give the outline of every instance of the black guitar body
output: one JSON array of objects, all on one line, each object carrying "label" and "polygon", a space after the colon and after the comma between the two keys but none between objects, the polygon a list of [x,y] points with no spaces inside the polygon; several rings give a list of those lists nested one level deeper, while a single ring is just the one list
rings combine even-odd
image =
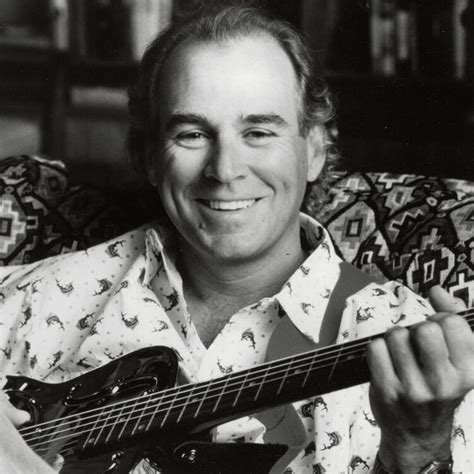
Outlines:
[{"label": "black guitar body", "polygon": [[[144,348],[132,354],[118,359],[108,364],[67,382],[56,384],[48,384],[25,377],[8,377],[4,389],[8,394],[12,403],[18,408],[28,411],[31,417],[31,425],[41,425],[42,423],[94,409],[117,401],[134,397],[149,392],[160,391],[175,385],[177,374],[177,359],[174,352],[164,347]],[[53,442],[53,446],[46,442],[36,447],[34,442],[29,443],[42,458],[51,463],[55,454],[60,453],[67,461],[63,472],[85,472],[85,465],[89,472],[103,472],[124,473],[129,471],[139,457],[143,455],[143,445],[125,449],[125,446],[109,446],[119,452],[102,456],[93,449],[82,449],[80,440],[64,452],[66,442]],[[99,454],[98,460],[83,462],[84,458],[94,457]],[[73,429],[74,417],[69,428]],[[50,439],[54,439],[54,433],[51,433]]]},{"label": "black guitar body", "polygon": [[[31,413],[31,422],[18,430],[27,444],[50,464],[58,453],[65,459],[65,466],[61,472],[126,474],[142,457],[147,457],[160,472],[168,474],[264,474],[288,464],[294,451],[281,444],[211,443],[207,430],[217,425],[271,408],[368,382],[370,373],[365,356],[367,344],[384,334],[375,334],[370,336],[338,345],[319,348],[282,358],[206,381],[176,386],[178,375],[178,360],[175,351],[161,346],[138,350],[67,382],[59,384],[47,384],[24,377],[8,376],[5,388],[15,406]],[[474,309],[460,312],[474,331]]]},{"label": "black guitar body", "polygon": [[[178,361],[175,352],[168,348],[161,346],[141,349],[67,382],[56,384],[49,384],[21,376],[8,376],[4,389],[15,406],[30,413],[32,420],[19,431],[33,427],[23,439],[44,459],[51,464],[58,453],[65,459],[61,473],[102,473],[119,474],[128,473],[139,460],[147,456],[162,473],[266,473],[285,451],[286,447],[249,444],[228,444],[210,443],[207,431],[203,431],[190,437],[190,433],[168,428],[164,431],[154,430],[130,439],[126,437],[106,443],[88,443],[98,438],[103,429],[94,416],[100,408],[125,400],[131,400],[142,395],[162,391],[175,386],[178,375]],[[76,427],[76,414],[82,416],[92,410],[87,435],[71,436]],[[58,419],[67,420],[66,424],[47,423]],[[199,431],[199,427],[194,427],[193,432]]]}]

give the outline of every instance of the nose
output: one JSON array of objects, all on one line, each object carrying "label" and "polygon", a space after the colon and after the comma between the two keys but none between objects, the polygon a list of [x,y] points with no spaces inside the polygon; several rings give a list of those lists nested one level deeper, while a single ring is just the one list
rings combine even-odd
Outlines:
[{"label": "nose", "polygon": [[245,160],[244,150],[231,140],[220,139],[215,142],[215,145],[210,152],[204,171],[206,177],[222,183],[229,183],[235,180],[244,179],[247,173],[247,168]]}]

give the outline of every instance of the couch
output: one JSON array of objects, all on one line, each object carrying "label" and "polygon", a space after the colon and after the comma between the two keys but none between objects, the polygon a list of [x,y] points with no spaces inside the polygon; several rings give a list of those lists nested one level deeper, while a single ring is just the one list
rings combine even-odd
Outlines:
[{"label": "couch", "polygon": [[[319,209],[315,204],[316,189],[310,192],[303,209],[315,217],[328,228],[338,252],[343,258],[380,279],[394,279],[404,283],[415,291],[425,296],[432,285],[441,284],[453,295],[461,298],[469,305],[474,306],[474,182],[423,176],[382,173],[337,173],[324,206]],[[93,187],[74,183],[63,163],[31,155],[23,155],[0,159],[0,265],[12,265],[32,262],[52,255],[83,249],[118,235],[151,219],[156,208],[156,198],[146,193],[134,197],[109,195]]]}]

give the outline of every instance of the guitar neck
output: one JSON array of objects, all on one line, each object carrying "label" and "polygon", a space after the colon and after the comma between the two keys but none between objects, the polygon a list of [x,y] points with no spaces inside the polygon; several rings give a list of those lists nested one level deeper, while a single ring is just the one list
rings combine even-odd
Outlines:
[{"label": "guitar neck", "polygon": [[[340,345],[332,346],[274,361],[209,381],[191,385],[186,385],[142,397],[131,402],[130,410],[125,409],[121,404],[105,407],[98,420],[96,426],[111,426],[110,417],[115,420],[112,429],[122,437],[131,438],[151,430],[170,431],[217,425],[220,421],[233,419],[268,408],[316,396],[369,381],[370,375],[365,356],[367,345],[382,333]],[[468,310],[461,313],[474,329],[474,310]],[[114,439],[114,434],[108,431],[108,439]],[[120,416],[116,417],[119,409]]]},{"label": "guitar neck", "polygon": [[[136,442],[142,436],[155,431],[170,435],[197,430],[215,425],[272,407],[320,395],[369,381],[370,376],[365,357],[367,345],[382,333],[350,342],[307,352],[271,362],[209,381],[177,387],[154,393],[143,394],[135,398],[124,400],[55,420],[53,425],[38,425],[19,430],[30,445],[41,443],[49,444],[48,440],[54,425],[61,427],[64,439],[71,439],[67,446],[86,452]],[[465,317],[472,329],[474,329],[474,309],[458,313]],[[46,439],[38,442],[40,436]]]}]

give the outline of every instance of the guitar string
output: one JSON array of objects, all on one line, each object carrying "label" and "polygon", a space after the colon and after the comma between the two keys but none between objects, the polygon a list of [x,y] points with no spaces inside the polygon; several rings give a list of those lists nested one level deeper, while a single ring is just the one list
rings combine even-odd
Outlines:
[{"label": "guitar string", "polygon": [[[61,448],[59,452],[65,452],[62,450],[66,449],[68,450],[74,446],[77,440],[78,439],[74,439],[84,433],[80,433],[74,432],[76,433],[73,433],[68,436],[69,438],[73,435],[73,439],[71,439],[66,443],[64,447]],[[129,433],[133,436],[136,426],[135,424],[135,428]],[[128,421],[133,421],[137,419],[136,417]],[[54,441],[59,441],[55,437]],[[138,418],[139,420],[142,417],[140,416]],[[68,437],[63,437],[64,440]],[[112,426],[116,426],[113,423]],[[213,399],[212,402],[213,404]]]},{"label": "guitar string", "polygon": [[[179,401],[183,399],[184,403],[178,404],[173,403],[173,400],[164,401],[159,396],[161,392],[155,394],[154,400],[151,396],[147,403],[159,401],[160,410],[153,406],[146,406],[140,410],[140,414],[136,412],[136,404],[133,409],[126,412],[121,412],[114,416],[106,415],[106,420],[104,424],[100,425],[100,429],[116,425],[117,421],[128,415],[125,424],[144,418],[146,422],[148,415],[159,416],[172,410],[174,411],[189,405],[189,400],[184,401],[185,397],[177,398],[177,395],[183,395],[176,391],[175,400]],[[90,433],[88,429],[97,422],[97,418],[91,416],[92,420],[83,424],[84,417],[78,427],[84,431],[76,431],[61,437],[55,435],[70,431],[76,427],[67,426],[67,423],[63,422],[56,427],[66,426],[62,431],[56,430],[52,433],[30,433],[37,436],[27,439],[27,435],[24,438],[34,450],[43,443],[50,442],[43,438],[54,436],[54,441],[56,442],[72,436],[77,437]],[[210,404],[216,404],[215,401],[221,394],[221,387],[216,386],[206,392],[208,396],[202,404],[203,407]],[[285,377],[279,376],[271,379],[267,379],[263,376],[260,377],[261,381],[270,383],[282,381],[303,374],[299,372],[295,374],[289,374]],[[309,370],[314,371],[321,368],[331,367],[332,363],[313,368]],[[239,388],[226,391],[226,394],[232,394],[237,392],[241,389]],[[297,369],[305,368],[308,364],[294,368]],[[32,444],[35,440],[40,440],[37,445]],[[72,419],[69,423],[77,423],[77,420]],[[227,407],[223,403],[220,408]],[[228,386],[237,385],[241,384],[229,384]],[[194,395],[199,397],[199,392]],[[68,416],[74,418],[74,414]],[[211,394],[216,391],[217,389],[218,393]],[[47,429],[52,430],[54,426]],[[107,405],[101,408],[108,408]],[[129,416],[135,413],[134,417]]]},{"label": "guitar string", "polygon": [[[80,412],[79,415],[86,419],[82,416],[89,413],[95,415],[106,407],[111,410],[120,410],[135,401],[143,399],[143,403],[148,402],[151,397],[162,395],[165,399],[167,395],[172,398],[176,397],[177,392],[182,392],[181,395],[186,393],[189,386],[191,390],[195,390],[197,385],[201,385],[204,389],[209,385],[215,385],[214,389],[219,388],[218,385],[225,382],[227,377],[196,384],[189,384],[178,387],[174,387],[149,395],[141,396],[112,404],[95,408],[87,411]],[[340,344],[338,349],[322,354],[312,351],[282,359],[259,366],[258,370],[254,370],[252,375],[259,377],[262,373],[266,373],[271,368],[272,371],[276,369],[283,368],[288,368],[287,359],[292,363],[300,363],[305,362],[308,358],[315,363],[318,356],[336,355],[338,358],[340,355]],[[53,423],[58,420],[52,420],[47,422],[22,429],[22,434],[26,436],[29,429],[32,432],[49,423]],[[356,349],[356,352],[348,352],[347,355],[352,356],[357,353],[360,346],[366,347],[366,343],[360,343],[363,339],[359,339],[356,346],[350,349]],[[232,374],[232,378],[236,379],[248,376],[248,370]],[[69,417],[73,420],[77,419],[78,414],[72,414],[60,419],[65,421]],[[319,363],[325,362],[332,359],[328,358],[317,361]],[[250,382],[254,379],[248,379],[245,381]]]},{"label": "guitar string", "polygon": [[[131,421],[137,419],[135,418],[134,418],[131,420],[130,419],[126,422],[128,423],[128,421]],[[138,417],[140,418],[144,415],[143,414]],[[152,416],[156,416],[156,412],[155,414]],[[183,406],[186,406],[187,402],[186,404]],[[50,434],[49,436],[51,436]],[[70,434],[69,436],[71,436]],[[135,431],[135,428],[134,429]]]},{"label": "guitar string", "polygon": [[[56,431],[51,434],[45,434],[42,438],[38,438],[38,444],[30,444],[31,447],[36,450],[40,449],[41,445],[47,444],[51,441],[58,442],[70,438],[68,442],[61,448],[66,450],[73,447],[79,437],[90,433],[90,429],[83,429],[86,427],[81,424],[80,427],[83,431],[71,431],[74,427],[67,430],[62,430],[63,436],[58,437]],[[145,418],[144,422],[148,421],[147,416],[151,415],[155,416],[160,413],[159,411],[154,413],[153,407],[145,408],[150,412],[145,414],[135,414],[135,416],[129,417],[125,423],[125,427],[130,423]],[[205,401],[202,405],[204,412],[207,406],[211,406],[216,405],[216,400],[218,400],[218,394],[214,394],[205,400]],[[106,423],[99,426],[100,430],[107,428],[116,426],[116,421],[107,419]],[[233,406],[233,402],[225,402],[219,405],[220,408],[227,408]],[[136,425],[129,433],[131,426],[129,426],[129,430],[125,430],[125,434],[131,434],[135,431]],[[186,407],[186,403],[183,405],[178,405],[177,407],[173,407],[173,411],[177,408]],[[236,392],[239,390],[233,390],[228,392],[229,395]],[[282,379],[280,378],[271,380],[269,382],[279,381]],[[167,410],[162,410],[161,415]],[[92,425],[93,421],[88,424]],[[141,431],[137,431],[139,434]],[[50,438],[49,440],[44,438]]]},{"label": "guitar string", "polygon": [[[163,399],[167,398],[166,393],[164,397],[163,394],[163,390],[162,392],[151,394],[151,396],[147,396],[148,398],[146,401],[147,405],[151,401],[155,401],[161,397],[160,403],[164,402],[165,403],[169,403]],[[188,390],[179,390],[186,386],[182,386],[184,387],[179,387],[171,389],[172,393],[167,397],[173,397],[173,402],[175,402],[180,399],[178,399],[178,395],[185,395],[187,391]],[[104,409],[106,408],[109,409],[108,417],[109,418],[111,418],[111,413],[112,415],[113,410],[117,408],[112,405],[107,405],[94,409],[95,410],[90,410],[90,412],[94,411],[98,411],[102,410],[102,412],[99,416],[104,414]],[[87,413],[87,411],[81,413],[73,415],[69,415],[69,417],[71,417],[73,422],[77,422],[77,417]],[[227,380],[220,380],[219,383],[215,383],[213,384],[215,385],[212,389],[212,391],[218,390],[222,387],[217,386],[223,383]],[[133,401],[133,399],[131,400],[123,401],[116,404],[118,405],[122,405],[122,411],[125,407],[126,408],[127,403],[129,405],[131,401]],[[40,425],[35,425],[34,427],[30,427],[33,431],[33,435]],[[121,411],[118,416],[120,417],[125,416],[129,413]],[[188,404],[187,400],[184,405],[176,405],[175,408],[179,408],[184,407]],[[53,424],[59,420],[52,420],[49,422],[43,423],[45,424],[49,424],[47,423]],[[131,413],[136,410],[137,406],[136,408],[137,403],[135,403],[135,405],[130,413]],[[296,360],[293,362],[299,363],[303,363],[304,359],[298,361]],[[140,400],[140,398],[144,399],[146,397],[136,397],[135,399],[136,401]],[[209,384],[205,383],[204,383],[202,388],[204,388]],[[238,377],[239,378],[243,377],[246,373],[242,374]],[[199,394],[197,391],[194,395],[194,396],[198,396]],[[279,379],[271,379],[272,382],[276,380],[281,380]],[[209,387],[206,393],[207,394],[210,392]],[[248,382],[253,380],[249,379],[245,381]],[[294,369],[299,369],[302,367],[296,367]],[[287,365],[283,366],[286,370],[287,366]],[[64,417],[66,418],[60,419],[61,421],[68,417]],[[313,360],[313,365],[315,362],[315,360]],[[234,376],[234,378],[238,378],[237,377]],[[159,413],[158,411],[155,415]],[[108,408],[114,407],[111,409]],[[274,370],[276,367],[272,369]],[[192,391],[191,389],[190,394]],[[169,411],[169,407],[168,410],[166,411]],[[193,387],[192,384],[191,387]],[[330,359],[325,359],[328,360]],[[319,361],[322,362],[324,361]],[[323,366],[326,367],[328,366]],[[217,382],[218,378],[216,381]],[[194,388],[195,390],[195,385]],[[231,393],[233,392],[228,392]],[[142,404],[144,403],[143,401]],[[84,422],[84,417],[83,420]],[[94,420],[95,422],[95,417]],[[51,429],[53,428],[48,428]]]},{"label": "guitar string", "polygon": [[[75,441],[74,439],[67,442],[65,446],[60,449],[68,449],[74,445]],[[76,438],[86,433],[80,433],[74,432],[76,433],[72,433],[68,436],[69,438],[72,436]],[[207,404],[211,403],[214,404],[214,400],[216,396],[215,394],[210,400],[207,400]],[[129,419],[127,422],[132,421],[139,420],[143,415],[137,417]],[[65,439],[68,437],[64,437],[62,438],[54,438],[55,442],[61,439]],[[135,431],[136,425],[135,427],[131,433],[133,436],[133,431]],[[281,379],[274,379],[270,381],[272,381],[279,380]],[[111,426],[109,425],[105,425],[104,427]],[[112,427],[116,424],[112,423]],[[227,405],[223,405],[224,407],[228,405],[230,404],[227,404]]]},{"label": "guitar string", "polygon": [[[152,397],[161,394],[165,396],[173,397],[180,388],[184,394],[187,390],[191,391],[198,385],[202,385],[202,389],[209,385],[222,383],[229,377],[222,377],[220,378],[195,384],[188,384],[163,390],[157,393],[146,395],[142,395],[126,400],[80,412],[81,416],[88,414],[95,415],[106,407],[112,409],[121,409],[126,405],[136,400],[142,399],[146,401],[148,397]],[[271,362],[260,365],[257,370],[253,371],[252,375],[259,377],[261,373],[267,372],[271,367],[271,370],[282,368],[286,369],[288,365],[287,359],[294,362],[303,362],[308,359],[320,363],[330,360],[335,354],[340,356],[340,350],[334,350],[326,354],[315,354],[307,356],[308,352],[275,361],[275,365]],[[33,432],[39,428],[45,426],[50,423],[53,423],[58,420],[52,420],[32,426],[26,427],[20,430],[23,436],[28,434],[28,431]],[[237,372],[231,375],[232,378],[239,378],[248,376],[248,371],[253,369],[248,369],[241,372]],[[348,352],[346,356],[352,356],[358,353],[361,348],[365,348],[365,343],[362,347],[354,347],[355,351]],[[65,420],[69,417],[72,419],[77,418],[78,414],[72,414],[60,419]],[[317,360],[318,355],[327,356],[331,356],[326,359]],[[305,356],[298,360],[299,356]],[[249,379],[246,381],[251,381],[254,379]]]},{"label": "guitar string", "polygon": [[[151,411],[155,410],[155,414],[152,416],[156,416],[160,414],[161,413],[152,407],[145,406],[145,408],[139,415],[134,418],[129,417],[126,423],[128,423],[131,421],[138,420],[143,417],[146,416],[146,410],[151,410]],[[136,407],[137,403],[129,413],[125,412],[121,412],[116,418],[118,419],[134,412],[136,412],[137,406]],[[159,392],[159,393],[152,394],[152,397],[151,397],[147,400],[147,404],[151,402],[149,401],[156,401],[156,399],[160,399],[160,394],[163,392]],[[186,393],[186,390],[182,391],[180,394],[179,387],[177,391],[175,388],[174,402],[179,401],[178,395],[182,395]],[[173,410],[175,410],[179,408],[183,408],[184,409],[189,403],[189,397],[188,395],[187,400],[184,404],[178,405],[173,406]],[[269,380],[267,378],[266,382],[273,382],[283,380],[284,380],[288,377],[279,377]],[[79,436],[84,433],[81,433],[76,432],[67,436],[73,436]],[[110,412],[107,417],[107,421],[114,418],[110,416],[113,410],[110,410]],[[301,375],[300,371],[299,373],[294,374],[286,374],[289,376],[293,377],[299,375]],[[94,409],[95,410],[99,410],[104,408],[108,408],[111,406],[110,405]],[[215,402],[211,399],[214,398],[218,395],[215,394],[208,398],[213,402]],[[302,369],[300,368],[305,366],[297,366],[299,367],[294,367],[293,370],[297,370]],[[193,398],[199,396],[199,392],[196,392],[193,396]],[[78,414],[75,415],[68,415],[73,418],[77,418]],[[212,392],[219,388],[216,386],[212,388]],[[234,390],[226,392],[230,394],[237,391],[235,390]],[[163,400],[166,397],[161,397],[160,404],[162,404]],[[81,423],[81,428],[83,428],[87,425]],[[249,379],[245,381],[250,383],[253,379]],[[168,407],[167,408],[166,410],[168,412],[172,409]],[[55,431],[54,434],[55,435],[59,433],[58,431]],[[296,361],[299,363],[303,362],[303,360],[299,360],[301,361]],[[312,365],[313,363],[313,366],[316,361],[313,360]],[[136,430],[136,425],[132,432]],[[67,429],[68,431],[72,428],[68,427]],[[55,440],[58,440],[62,438],[60,438],[55,438]],[[79,414],[80,416],[81,415],[87,412],[82,412],[84,413]],[[116,422],[115,422],[111,424],[114,426]],[[323,367],[327,367],[331,365],[330,363],[329,365]],[[141,399],[137,396],[137,400]],[[130,400],[128,400],[127,403],[130,403]],[[162,412],[166,411],[165,410],[163,408]],[[173,404],[173,402],[171,402],[171,407]],[[211,392],[210,391],[209,389],[207,393]],[[152,398],[155,398],[155,400],[152,400]],[[165,404],[170,402],[164,402]],[[35,428],[36,431],[38,425]],[[34,441],[36,439],[34,439],[30,441]],[[234,385],[236,384],[232,384],[230,386]],[[317,367],[320,368],[324,368],[322,367]],[[285,366],[286,370],[287,366]],[[56,421],[58,420],[54,420],[52,421]],[[223,383],[222,380],[221,383]],[[154,394],[155,397],[153,397]],[[328,360],[330,359],[325,359]],[[75,421],[77,420],[72,420]],[[104,425],[107,426],[109,425]],[[51,429],[53,428],[48,428]],[[52,435],[47,435],[50,436]]]},{"label": "guitar string", "polygon": [[[350,356],[354,354],[348,351],[351,349],[358,351],[358,349],[367,347],[367,342],[381,336],[377,334],[341,344],[329,346],[324,348],[290,356],[274,361],[269,362],[259,365],[257,370],[253,369],[249,369],[238,372],[231,375],[232,378],[244,377],[249,371],[253,371],[253,375],[268,371],[271,367],[272,370],[282,367],[287,368],[289,363],[303,362],[309,358],[316,362],[325,362],[330,359],[322,359],[317,361],[317,356],[331,356],[335,354],[340,358],[341,352],[341,347],[347,349],[347,352],[343,355]],[[172,397],[174,392],[183,389],[183,394],[188,387],[192,390],[198,385],[203,385],[203,388],[209,384],[221,382],[226,382],[221,378],[194,384],[188,384],[160,391],[159,394],[165,395],[168,391]],[[125,401],[119,401],[106,405],[109,408],[115,407],[119,409],[133,401],[148,397],[148,395],[141,395],[134,398],[128,399]],[[52,420],[39,424],[23,428],[25,435],[29,430],[33,431],[42,426],[52,423],[58,420]],[[78,413],[82,416],[88,413],[95,414],[99,411],[103,410],[104,406],[103,406]],[[467,315],[466,320],[469,322],[471,315],[474,319],[474,310],[466,310]],[[60,419],[66,420],[68,416],[72,418],[77,418],[78,414],[72,414]],[[463,314],[464,312],[458,313]]]},{"label": "guitar string", "polygon": [[[246,382],[251,382],[257,378],[263,373],[267,374],[269,370],[274,371],[281,368],[287,369],[288,364],[303,363],[309,359],[313,363],[323,363],[329,361],[335,355],[337,359],[343,355],[346,357],[355,357],[361,348],[365,349],[367,341],[380,336],[375,335],[344,344],[344,348],[353,350],[341,354],[341,345],[331,346],[332,350],[324,353],[320,350],[316,352],[312,351],[305,353],[299,354],[265,364],[259,366],[258,370],[247,369],[241,372],[234,373],[229,377],[236,379],[248,377],[248,372],[251,371],[254,378],[247,379]],[[161,395],[164,400],[167,397],[176,397],[179,391],[179,395],[186,395],[187,391],[192,392],[196,387],[200,385],[202,389],[206,389],[209,385],[216,385],[212,389],[217,389],[219,384],[225,383],[228,377],[220,378],[195,384],[188,384],[178,387],[163,390],[157,393],[142,395],[122,401],[69,415],[65,417],[35,425],[26,427],[21,430],[23,436],[27,435],[48,424],[53,424],[59,420],[64,422],[70,417],[74,422],[79,415],[85,420],[84,414],[94,416],[107,407],[111,412],[114,410],[121,410],[134,401],[144,400],[142,403],[148,403],[151,398]],[[352,342],[358,342],[350,347]],[[474,319],[474,311],[471,313]],[[319,356],[323,357],[318,360]]]}]

